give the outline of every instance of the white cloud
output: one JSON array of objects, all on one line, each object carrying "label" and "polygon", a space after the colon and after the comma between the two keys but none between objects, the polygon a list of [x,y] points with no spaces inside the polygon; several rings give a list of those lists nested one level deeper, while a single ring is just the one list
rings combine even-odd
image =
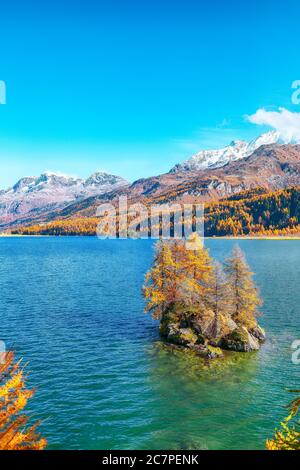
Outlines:
[{"label": "white cloud", "polygon": [[257,110],[255,114],[245,117],[250,122],[259,125],[265,125],[270,127],[276,130],[280,135],[281,140],[285,143],[300,143],[300,113],[291,112],[284,108],[279,108],[278,111],[268,111],[263,108],[258,110]]}]

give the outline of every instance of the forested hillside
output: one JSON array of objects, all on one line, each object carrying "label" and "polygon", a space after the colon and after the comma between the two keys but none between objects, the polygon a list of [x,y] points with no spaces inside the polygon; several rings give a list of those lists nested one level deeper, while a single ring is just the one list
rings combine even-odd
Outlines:
[{"label": "forested hillside", "polygon": [[[231,197],[217,202],[205,204],[205,236],[212,236],[267,235],[296,235],[300,233],[300,188],[296,187],[269,193],[265,193],[262,189],[250,191],[242,192]],[[99,219],[87,217],[76,217],[78,218],[63,219],[44,224],[18,228],[12,231],[13,234],[17,234],[32,235],[36,234],[45,235],[95,235],[96,231],[96,227]]]},{"label": "forested hillside", "polygon": [[268,235],[273,234],[294,234],[300,232],[299,226],[300,220],[300,187],[263,194],[261,191],[245,192],[214,204],[213,202],[207,206],[205,213],[205,231],[207,236],[243,235],[260,234],[264,234]]}]

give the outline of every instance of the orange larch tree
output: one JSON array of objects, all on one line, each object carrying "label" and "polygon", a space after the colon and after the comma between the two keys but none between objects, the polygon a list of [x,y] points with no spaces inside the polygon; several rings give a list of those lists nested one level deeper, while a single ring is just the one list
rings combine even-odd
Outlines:
[{"label": "orange larch tree", "polygon": [[41,438],[40,434],[36,431],[39,424],[39,422],[32,425],[28,425],[29,417],[22,412],[26,406],[28,401],[34,395],[34,390],[26,389],[24,373],[19,362],[14,362],[14,355],[11,351],[2,355],[4,359],[0,365],[0,450],[43,450],[47,444],[45,439]]}]

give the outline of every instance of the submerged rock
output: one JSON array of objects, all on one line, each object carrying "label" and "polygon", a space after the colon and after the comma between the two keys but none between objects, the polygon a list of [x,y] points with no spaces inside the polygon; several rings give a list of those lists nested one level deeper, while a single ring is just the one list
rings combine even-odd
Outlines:
[{"label": "submerged rock", "polygon": [[219,358],[224,356],[223,352],[222,352],[221,348],[210,345],[208,345],[207,348],[209,352],[209,358],[213,359],[214,358]]},{"label": "submerged rock", "polygon": [[189,349],[193,351],[199,356],[202,358],[207,359],[213,359],[223,357],[223,353],[221,349],[220,348],[209,345],[194,344],[189,347]]}]

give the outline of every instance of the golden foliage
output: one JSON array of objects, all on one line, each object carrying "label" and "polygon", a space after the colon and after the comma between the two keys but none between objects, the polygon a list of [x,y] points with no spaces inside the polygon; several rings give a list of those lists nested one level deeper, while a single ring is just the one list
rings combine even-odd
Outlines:
[{"label": "golden foliage", "polygon": [[25,227],[18,229],[12,231],[13,234],[34,235],[47,235],[62,236],[71,235],[69,236],[81,235],[94,236],[96,233],[96,227],[99,222],[99,218],[74,218],[72,219],[66,219],[58,220],[44,224],[34,225],[29,227]]},{"label": "golden foliage", "polygon": [[[300,422],[296,420],[295,425],[293,422],[297,416],[299,410],[300,404],[300,398],[296,398],[296,399],[292,401],[288,408],[289,408],[290,412],[288,416],[280,423],[280,429],[276,430],[274,437],[271,439],[266,441],[266,450],[300,450]],[[298,390],[293,392],[300,393],[300,391]]]},{"label": "golden foliage", "polygon": [[258,291],[254,284],[252,277],[253,274],[250,270],[243,253],[237,245],[233,250],[232,255],[224,261],[224,271],[227,277],[227,282],[229,289],[228,299],[231,305],[231,314],[232,318],[236,323],[245,325],[246,327],[251,328],[256,327],[256,322],[255,317],[261,304],[261,302]]},{"label": "golden foliage", "polygon": [[270,236],[291,236],[300,234],[300,189],[296,187],[277,191],[263,193],[259,189],[241,192],[224,200],[208,204],[205,210],[205,236],[232,236],[247,235]]},{"label": "golden foliage", "polygon": [[26,388],[24,375],[23,371],[20,367],[20,362],[14,362],[14,353],[10,352],[4,355],[4,360],[0,367],[0,450],[43,450],[47,444],[45,439],[41,438],[39,433],[35,432],[39,423],[26,427],[29,417],[22,413],[27,404],[28,400],[33,396],[34,391]]},{"label": "golden foliage", "polygon": [[203,318],[209,314],[214,319],[211,327],[210,336],[217,337],[221,334],[226,334],[226,323],[223,319],[230,317],[239,326],[244,326],[251,329],[257,326],[256,317],[258,313],[258,308],[261,303],[257,289],[252,279],[252,274],[240,249],[235,248],[230,258],[224,262],[224,271],[221,265],[214,263],[207,250],[196,239],[197,249],[188,249],[184,240],[172,240],[168,242],[160,240],[156,246],[156,254],[152,267],[146,275],[143,293],[146,300],[145,312],[151,312],[155,319],[162,319],[163,315],[175,306],[178,311],[184,312],[184,316],[195,316]]},{"label": "golden foliage", "polygon": [[210,278],[212,270],[211,260],[206,249],[199,242],[199,240],[192,240],[198,245],[196,250],[190,250],[186,248],[184,240],[173,240],[168,242],[164,241],[159,241],[156,246],[156,253],[152,268],[147,274],[145,280],[145,284],[143,290],[144,296],[147,301],[145,312],[151,311],[155,319],[160,319],[162,315],[172,304],[179,303],[183,303],[187,305],[199,304],[203,301],[206,288]]}]

